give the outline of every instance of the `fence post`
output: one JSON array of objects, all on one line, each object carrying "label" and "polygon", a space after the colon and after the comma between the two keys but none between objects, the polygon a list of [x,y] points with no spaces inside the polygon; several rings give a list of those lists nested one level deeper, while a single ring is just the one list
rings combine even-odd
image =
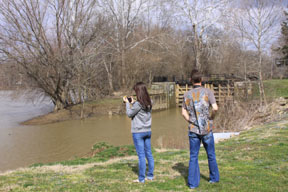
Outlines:
[{"label": "fence post", "polygon": [[221,101],[221,84],[218,84],[218,98],[220,104]]},{"label": "fence post", "polygon": [[176,98],[176,104],[180,103],[179,102],[179,86],[180,85],[176,84],[175,94]]},{"label": "fence post", "polygon": [[230,86],[228,82],[227,88],[228,90],[227,89],[228,93],[227,92],[228,96],[227,94],[228,98],[230,95]]}]

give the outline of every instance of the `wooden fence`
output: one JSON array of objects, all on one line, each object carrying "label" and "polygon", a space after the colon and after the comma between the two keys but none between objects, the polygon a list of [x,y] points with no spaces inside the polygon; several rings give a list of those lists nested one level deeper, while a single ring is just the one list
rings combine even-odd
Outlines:
[{"label": "wooden fence", "polygon": [[[214,93],[215,97],[217,103],[220,104],[226,101],[235,99],[234,98],[234,86],[232,86],[228,84],[224,86],[224,85],[219,84],[216,86],[215,86],[212,84],[205,84],[204,87],[207,88],[211,89]],[[184,93],[192,89],[192,86],[190,86],[186,84],[185,86],[181,86],[178,84],[176,84],[175,95],[176,93],[176,103],[178,106],[182,106],[183,98]]]}]

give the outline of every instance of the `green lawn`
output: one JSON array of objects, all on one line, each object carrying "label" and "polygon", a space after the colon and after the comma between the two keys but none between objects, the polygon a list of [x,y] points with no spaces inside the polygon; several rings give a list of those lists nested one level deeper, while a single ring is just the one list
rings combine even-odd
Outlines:
[{"label": "green lawn", "polygon": [[[188,161],[189,155],[188,150],[171,150],[160,152],[153,151],[155,162],[155,181],[143,184],[133,183],[132,180],[137,178],[137,157],[129,157],[136,154],[132,146],[115,147],[102,143],[94,146],[90,154],[94,157],[78,159],[72,161],[60,162],[64,164],[57,169],[48,168],[54,166],[35,166],[22,170],[17,170],[11,173],[4,175],[0,175],[0,191],[73,191],[77,192],[82,191],[154,191],[190,191],[186,185],[187,180]],[[238,136],[226,141],[216,144],[216,151],[220,175],[220,182],[216,184],[208,184],[209,173],[206,154],[203,148],[200,149],[199,160],[201,176],[200,187],[193,191],[283,191],[287,191],[288,179],[288,117],[286,120],[252,128],[248,131],[243,132]],[[123,157],[112,162],[108,160],[116,157]]]},{"label": "green lawn", "polygon": [[285,79],[281,80],[270,80],[264,81],[264,90],[265,90],[268,97],[288,97],[288,79]]},{"label": "green lawn", "polygon": [[[284,79],[280,80],[281,79],[276,79],[274,80],[266,80],[262,83],[264,83],[264,89],[266,96],[268,100],[271,100],[275,98],[284,97],[288,97],[288,79]],[[259,93],[258,84],[255,83],[253,86],[253,97],[257,98],[259,97]]]}]

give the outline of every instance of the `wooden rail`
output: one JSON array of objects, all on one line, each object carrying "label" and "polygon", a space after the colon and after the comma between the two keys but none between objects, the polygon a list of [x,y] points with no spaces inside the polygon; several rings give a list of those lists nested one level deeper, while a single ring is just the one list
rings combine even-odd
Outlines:
[{"label": "wooden rail", "polygon": [[[225,86],[219,84],[216,86],[215,86],[212,84],[205,84],[204,87],[207,88],[211,89],[214,93],[215,97],[217,103],[220,104],[226,101],[235,99],[234,98],[234,86],[232,86],[228,84]],[[185,86],[181,86],[177,84],[176,85],[175,93],[176,95],[176,103],[178,106],[182,106],[183,99],[184,93],[192,89],[192,86],[188,86],[187,83]]]},{"label": "wooden rail", "polygon": [[188,84],[184,85],[186,86],[181,86],[178,84],[176,84],[175,92],[176,98],[176,105],[182,106],[180,105],[182,105],[184,93],[192,89],[192,86],[188,86]]}]

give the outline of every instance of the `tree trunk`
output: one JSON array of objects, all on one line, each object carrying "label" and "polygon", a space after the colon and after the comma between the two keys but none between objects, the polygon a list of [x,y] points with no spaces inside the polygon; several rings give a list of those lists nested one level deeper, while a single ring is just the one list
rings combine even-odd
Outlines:
[{"label": "tree trunk", "polygon": [[259,83],[258,83],[260,95],[260,99],[261,105],[267,105],[267,103],[265,94],[263,80],[262,74],[263,73],[259,72]]},{"label": "tree trunk", "polygon": [[151,87],[153,80],[152,70],[151,72],[150,70],[149,75],[149,87]]},{"label": "tree trunk", "polygon": [[68,102],[68,93],[67,88],[63,88],[65,87],[61,88],[58,88],[58,92],[52,97],[55,98],[53,102],[55,106],[54,109],[54,111],[60,110],[65,108],[66,106],[67,108]]},{"label": "tree trunk", "polygon": [[262,71],[262,54],[260,50],[259,53],[259,63],[258,67],[259,83],[258,83],[260,95],[260,99],[261,105],[267,105],[266,97],[265,94],[263,82]]},{"label": "tree trunk", "polygon": [[202,71],[201,68],[201,55],[200,40],[198,36],[197,31],[195,24],[193,26],[194,39],[194,43],[195,57],[195,65],[197,70]]},{"label": "tree trunk", "polygon": [[127,76],[126,72],[127,74],[126,69],[126,65],[125,56],[125,52],[124,48],[121,52],[121,74],[122,86],[127,87],[126,82],[126,74]]},{"label": "tree trunk", "polygon": [[80,118],[83,119],[84,119],[84,108],[85,104],[84,106],[85,102],[84,100],[83,100],[81,108],[81,113]]},{"label": "tree trunk", "polygon": [[111,72],[107,72],[108,76],[109,90],[110,94],[111,93],[114,91],[113,82],[113,74],[112,76]]},{"label": "tree trunk", "polygon": [[59,110],[64,109],[65,106],[64,105],[60,99],[55,100],[57,101],[53,101],[54,105],[55,105],[54,108],[54,112],[58,111]]},{"label": "tree trunk", "polygon": [[196,62],[195,60],[196,65],[196,69],[200,71],[202,71],[201,63],[200,59],[201,61],[201,53],[197,47],[196,54]]}]

